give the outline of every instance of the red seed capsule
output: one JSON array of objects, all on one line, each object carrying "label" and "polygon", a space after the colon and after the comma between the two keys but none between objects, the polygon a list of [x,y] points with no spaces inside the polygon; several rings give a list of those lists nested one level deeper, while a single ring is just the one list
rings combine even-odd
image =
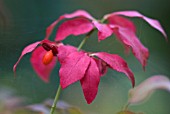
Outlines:
[{"label": "red seed capsule", "polygon": [[46,65],[50,64],[52,60],[54,55],[53,56],[52,50],[48,51],[47,51],[43,57],[42,61],[44,65]]}]

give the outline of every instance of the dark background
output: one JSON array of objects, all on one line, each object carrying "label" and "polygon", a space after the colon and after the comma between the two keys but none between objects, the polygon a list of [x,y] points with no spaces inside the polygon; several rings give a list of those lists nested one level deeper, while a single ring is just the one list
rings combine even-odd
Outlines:
[{"label": "dark background", "polygon": [[[48,26],[61,15],[65,13],[70,13],[78,9],[83,9],[87,11],[96,18],[101,19],[105,14],[122,10],[136,10],[148,17],[159,20],[169,37],[170,35],[170,6],[169,8],[170,1],[166,0],[100,0],[48,0],[0,0],[0,87],[8,87],[16,90],[16,94],[19,96],[23,96],[29,99],[27,103],[37,103],[49,98],[54,98],[55,92],[59,83],[58,72],[59,68],[59,64],[57,65],[50,78],[50,83],[47,84],[38,78],[31,66],[29,61],[30,55],[29,53],[23,58],[18,66],[16,79],[14,78],[12,68],[20,55],[21,51],[25,46],[38,40],[44,39],[46,27]],[[123,46],[112,36],[104,41],[97,43],[97,38],[96,33],[94,33],[83,48],[88,51],[103,51],[120,54],[128,63],[135,75],[137,85],[142,81],[153,75],[162,74],[170,77],[170,43],[165,41],[164,36],[141,19],[136,18],[132,19],[137,27],[137,34],[142,43],[150,50],[150,57],[145,71],[144,72],[141,65],[132,54],[128,55],[124,54]],[[106,76],[101,79],[101,81],[98,94],[95,100],[91,105],[87,105],[84,99],[79,83],[73,84],[62,92],[61,99],[78,106],[87,113],[93,112],[97,114],[113,114],[120,110],[127,100],[128,90],[131,88],[130,83],[126,77],[122,74],[114,71],[109,70]],[[160,90],[158,90],[153,95],[146,103],[136,106],[131,106],[130,108],[135,111],[142,111],[148,114],[169,114],[170,96],[168,92]],[[65,40],[63,43],[78,46],[84,36],[79,36],[77,37],[71,36]],[[53,39],[55,33],[49,38]]]}]

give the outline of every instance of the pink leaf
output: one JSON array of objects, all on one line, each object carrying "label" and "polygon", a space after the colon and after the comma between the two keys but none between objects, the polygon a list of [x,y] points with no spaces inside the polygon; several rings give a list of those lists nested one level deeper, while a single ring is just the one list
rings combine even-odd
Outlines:
[{"label": "pink leaf", "polygon": [[81,79],[81,84],[85,98],[88,104],[89,104],[94,100],[96,96],[98,91],[98,87],[100,79],[100,75],[98,67],[95,61],[95,60],[92,59],[94,58],[90,58],[90,63],[88,68],[85,74],[84,78]]},{"label": "pink leaf", "polygon": [[64,19],[68,19],[78,17],[83,17],[90,20],[94,20],[94,19],[90,14],[83,10],[78,10],[70,14],[65,14],[61,16],[49,26],[46,30],[46,35],[45,39],[48,39],[52,32],[54,28],[58,23],[60,21]]},{"label": "pink leaf", "polygon": [[83,78],[90,62],[90,57],[88,57],[86,53],[80,52],[74,52],[70,54],[65,58],[65,60],[61,62],[61,67],[59,71],[60,79],[60,84],[63,89],[70,85],[71,84]]},{"label": "pink leaf", "polygon": [[59,26],[56,36],[55,40],[58,41],[64,40],[67,36],[71,35],[75,35],[75,36],[83,34],[90,32],[93,28],[93,24],[88,20],[85,18],[74,18],[76,19],[69,20],[64,22]]},{"label": "pink leaf", "polygon": [[138,60],[139,60],[143,67],[143,69],[146,65],[149,54],[148,49],[144,47],[137,37],[136,37],[135,33],[136,31],[135,27],[133,23],[127,19],[122,17],[113,15],[108,18],[110,27],[113,28],[113,31],[118,38],[124,45],[126,49],[127,52],[131,46],[133,53]]},{"label": "pink leaf", "polygon": [[114,54],[110,54],[105,52],[99,52],[97,53],[92,54],[95,55],[101,59],[109,65],[110,67],[111,68],[119,72],[121,72],[125,74],[126,74],[126,75],[129,79],[131,81],[133,88],[135,84],[135,81],[134,76],[132,72],[129,68],[126,62],[119,56]]},{"label": "pink leaf", "polygon": [[63,60],[70,54],[77,51],[77,48],[69,45],[63,45],[58,47],[58,52],[57,56],[60,63],[62,63]]},{"label": "pink leaf", "polygon": [[52,63],[51,61],[48,65],[44,65],[42,61],[43,57],[47,51],[41,46],[40,46],[33,51],[33,52],[30,60],[33,68],[38,75],[44,82],[48,82],[49,80],[49,78],[50,74],[56,63],[56,57],[53,58]]},{"label": "pink leaf", "polygon": [[99,41],[102,40],[103,40],[112,35],[112,31],[110,27],[108,25],[104,24],[100,24],[99,22],[95,21],[93,21],[93,23],[98,30],[98,37]]},{"label": "pink leaf", "polygon": [[154,28],[161,32],[164,36],[166,39],[167,37],[167,36],[160,23],[158,23],[160,22],[154,19],[149,18],[136,11],[118,11],[120,12],[116,12],[109,14],[105,15],[104,18],[107,19],[111,16],[117,15],[121,15],[129,17],[138,17],[143,19],[147,22]]},{"label": "pink leaf", "polygon": [[133,31],[132,31],[128,29],[119,27],[119,28],[114,31],[114,32],[117,37],[126,47],[126,48],[131,47],[132,49],[132,51],[135,57],[139,60],[143,67],[144,69],[147,63],[147,60],[149,56],[149,52],[147,48],[143,46],[143,45],[139,40]]},{"label": "pink leaf", "polygon": [[107,70],[108,66],[107,68],[107,62],[106,64],[103,60],[99,59],[93,58],[95,60],[99,70],[100,76],[104,76],[106,74]]},{"label": "pink leaf", "polygon": [[109,23],[108,21],[109,25],[120,25],[118,26],[123,27],[133,31],[135,33],[136,32],[136,28],[134,24],[132,24],[134,23],[129,20],[123,17],[115,15],[111,16],[109,16],[108,19]]},{"label": "pink leaf", "polygon": [[166,76],[160,75],[156,75],[154,76],[153,76],[147,79],[137,86],[129,91],[129,93],[130,97],[128,102],[131,104],[136,104],[141,103],[147,99],[154,91],[160,89],[164,89],[170,92],[170,81]]},{"label": "pink leaf", "polygon": [[39,43],[40,45],[40,41],[38,41],[36,42],[31,44],[24,48],[18,60],[13,67],[14,74],[16,72],[16,68],[20,61],[22,57],[26,54],[31,52],[36,48]]}]

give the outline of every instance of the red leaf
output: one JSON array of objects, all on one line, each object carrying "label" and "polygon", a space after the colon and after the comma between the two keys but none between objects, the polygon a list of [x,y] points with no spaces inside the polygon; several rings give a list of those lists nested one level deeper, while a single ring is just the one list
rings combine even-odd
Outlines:
[{"label": "red leaf", "polygon": [[50,74],[56,63],[56,57],[53,57],[53,59],[48,65],[44,65],[42,61],[43,59],[43,57],[47,51],[45,50],[44,49],[42,46],[40,46],[33,51],[33,52],[30,60],[33,68],[38,75],[44,82],[48,82],[49,80],[49,78]]},{"label": "red leaf", "polygon": [[129,17],[138,17],[143,19],[147,22],[154,28],[161,32],[164,36],[166,39],[167,37],[167,36],[160,23],[158,23],[160,22],[154,19],[149,18],[136,11],[118,11],[120,12],[116,12],[109,14],[105,15],[104,18],[107,19],[111,16],[117,15],[121,15]]},{"label": "red leaf", "polygon": [[114,33],[118,38],[124,45],[127,51],[131,46],[132,50],[132,51],[136,58],[139,60],[143,67],[143,69],[146,65],[149,54],[148,48],[144,47],[135,34],[136,31],[135,26],[131,21],[127,19],[120,16],[111,16],[108,18],[110,26],[113,27],[113,31]]},{"label": "red leaf", "polygon": [[59,26],[56,36],[55,40],[58,41],[64,40],[67,36],[71,35],[75,35],[75,36],[83,34],[90,32],[93,28],[93,24],[88,20],[85,18],[74,18],[76,19],[69,20],[64,22]]},{"label": "red leaf", "polygon": [[18,60],[13,67],[14,74],[16,72],[16,68],[20,61],[22,57],[26,54],[31,52],[36,48],[39,43],[40,45],[40,41],[38,41],[36,42],[31,44],[24,48]]},{"label": "red leaf", "polygon": [[114,34],[115,32],[115,34],[119,39],[126,47],[126,48],[131,47],[132,49],[132,51],[135,57],[139,60],[143,67],[144,69],[147,63],[147,60],[149,56],[149,52],[147,48],[142,45],[142,44],[137,37],[134,32],[129,30],[129,29],[120,28],[116,30],[115,30]]},{"label": "red leaf", "polygon": [[71,84],[83,78],[90,62],[90,57],[88,57],[86,53],[80,52],[74,52],[70,54],[65,58],[65,60],[61,62],[61,67],[59,71],[60,79],[60,84],[63,89],[70,85]]},{"label": "red leaf", "polygon": [[63,60],[70,54],[78,50],[76,49],[78,48],[68,45],[62,45],[58,47],[58,52],[57,56],[60,63],[62,63]]},{"label": "red leaf", "polygon": [[122,27],[127,28],[131,30],[135,33],[136,32],[136,28],[134,24],[132,24],[134,23],[129,20],[123,17],[115,15],[111,16],[109,16],[108,19],[110,25],[118,25]]},{"label": "red leaf", "polygon": [[92,54],[95,55],[101,59],[109,65],[110,67],[111,68],[119,72],[121,72],[127,75],[127,76],[131,82],[133,87],[134,87],[135,83],[135,81],[134,76],[132,72],[129,68],[126,62],[119,56],[114,54],[110,54],[105,52],[100,52]]},{"label": "red leaf", "polygon": [[45,39],[48,39],[52,32],[54,28],[58,23],[60,21],[64,19],[68,19],[78,17],[83,17],[87,19],[94,20],[94,19],[90,14],[83,10],[78,10],[70,14],[65,14],[61,16],[49,26],[46,30],[46,35]]},{"label": "red leaf", "polygon": [[107,68],[107,62],[106,64],[103,60],[99,59],[93,58],[95,60],[99,70],[100,76],[104,76],[106,74],[107,70],[108,66]]},{"label": "red leaf", "polygon": [[111,29],[108,25],[104,24],[100,24],[99,22],[95,21],[93,21],[93,23],[98,30],[98,37],[99,41],[102,40],[103,40],[112,35],[112,33],[113,33]]},{"label": "red leaf", "polygon": [[95,61],[95,59],[94,61],[91,57],[90,59],[90,63],[88,68],[85,74],[84,78],[81,79],[81,84],[85,98],[88,104],[89,104],[94,100],[96,96],[98,91],[98,87],[100,79],[100,75],[98,67]]}]

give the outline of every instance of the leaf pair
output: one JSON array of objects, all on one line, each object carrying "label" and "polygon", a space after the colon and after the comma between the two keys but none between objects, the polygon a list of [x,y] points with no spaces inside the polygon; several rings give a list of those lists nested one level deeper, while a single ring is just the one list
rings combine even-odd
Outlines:
[{"label": "leaf pair", "polygon": [[[60,80],[60,84],[63,89],[72,84],[78,81],[82,82],[81,83],[85,98],[86,98],[87,103],[91,103],[95,98],[97,94],[98,90],[98,86],[100,81],[100,77],[106,73],[108,67],[119,72],[123,73],[128,77],[134,87],[135,82],[133,73],[132,72],[129,68],[126,62],[119,56],[115,54],[111,54],[104,52],[93,53],[89,53],[84,51],[77,51],[77,48],[68,45],[64,45],[60,43],[52,42],[48,40],[41,40],[43,41],[36,42],[32,44],[31,44],[25,48],[24,49],[19,59],[15,65],[14,66],[14,73],[16,69],[16,67],[23,56],[28,53],[33,51],[31,58],[31,63],[34,69],[41,79],[48,83],[49,79],[49,76],[55,65],[58,59],[61,65],[61,67],[59,71]],[[53,49],[57,50],[56,57],[52,60],[50,64],[46,65],[44,65],[42,61],[44,55],[47,51],[45,50],[50,50]]]},{"label": "leaf pair", "polygon": [[[97,94],[98,90],[98,86],[100,81],[100,77],[105,74],[107,68],[109,67],[110,68],[119,72],[125,73],[127,77],[128,77],[134,87],[135,82],[133,73],[131,71],[128,67],[126,62],[119,56],[114,54],[109,54],[105,52],[101,52],[88,54],[88,53],[82,51],[80,52],[74,52],[69,55],[62,61],[59,60],[61,64],[61,67],[59,71],[60,81],[61,87],[64,88],[80,80],[84,95],[88,104],[92,102],[95,98]],[[99,57],[97,58],[93,57],[95,56]],[[105,71],[101,71],[104,70],[106,70]]]},{"label": "leaf pair", "polygon": [[55,39],[56,41],[60,41],[64,40],[67,36],[71,35],[75,35],[75,36],[83,34],[85,34],[91,31],[92,29],[97,28],[98,32],[98,40],[100,41],[105,39],[113,34],[121,41],[127,50],[132,49],[132,51],[135,57],[139,60],[143,67],[143,69],[146,65],[149,54],[149,52],[147,48],[142,44],[136,35],[136,28],[132,21],[128,20],[122,16],[131,17],[136,17],[141,18],[151,25],[151,26],[159,31],[163,34],[165,38],[167,38],[166,34],[163,29],[159,22],[157,20],[149,18],[143,15],[136,11],[123,11],[115,12],[105,15],[104,16],[102,20],[107,21],[107,23],[104,23],[99,20],[97,20],[90,15],[90,14],[83,10],[78,10],[70,14],[65,14],[61,16],[48,27],[46,31],[46,36],[47,40],[50,34],[51,34],[53,30],[55,25],[60,21],[64,19],[71,19],[62,23],[59,27],[57,31]]}]

